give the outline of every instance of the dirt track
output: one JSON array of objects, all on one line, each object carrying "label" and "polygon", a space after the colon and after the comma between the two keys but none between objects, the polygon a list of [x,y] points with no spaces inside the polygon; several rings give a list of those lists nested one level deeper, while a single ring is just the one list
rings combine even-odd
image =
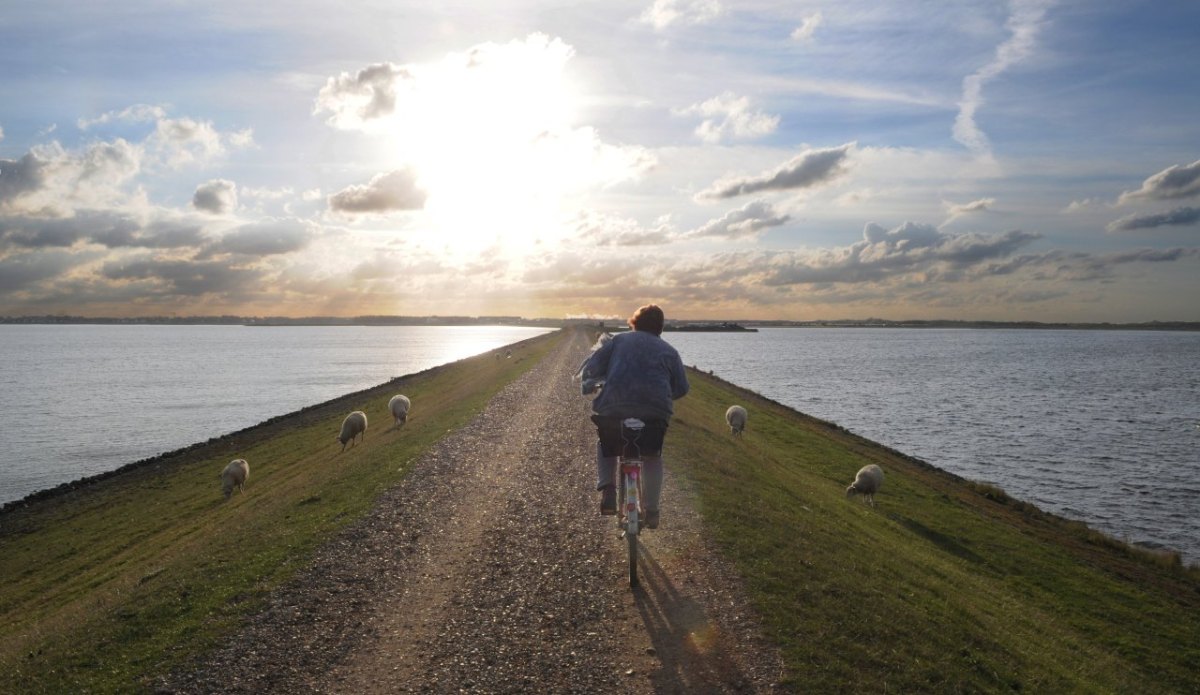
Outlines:
[{"label": "dirt track", "polygon": [[667,474],[661,528],[644,534],[641,588],[631,592],[625,576],[624,551],[612,521],[597,514],[598,495],[593,491],[594,430],[587,418],[588,405],[570,376],[590,347],[580,331],[494,399],[480,416],[436,445],[401,484],[384,495],[371,513],[321,549],[313,565],[280,590],[226,647],[158,684],[161,692],[294,692],[377,693],[400,692],[600,692],[618,688],[632,692],[749,692],[773,690],[781,672],[779,655],[762,639],[733,574],[711,550],[680,481]]}]

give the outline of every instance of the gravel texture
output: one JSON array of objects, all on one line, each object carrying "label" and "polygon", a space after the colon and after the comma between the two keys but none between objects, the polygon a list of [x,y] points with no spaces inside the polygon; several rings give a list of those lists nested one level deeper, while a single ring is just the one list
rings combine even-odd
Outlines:
[{"label": "gravel texture", "polygon": [[502,693],[531,692],[758,692],[774,690],[782,670],[779,654],[762,637],[736,577],[707,541],[688,494],[668,472],[660,528],[643,534],[639,589],[628,587],[625,546],[611,517],[600,517],[593,480],[595,441],[587,403],[571,376],[590,346],[581,330],[498,395],[468,426],[449,434],[420,460],[403,482],[381,496],[373,511],[321,548],[310,566],[272,595],[265,610],[251,617],[225,647],[157,682],[159,692]]}]

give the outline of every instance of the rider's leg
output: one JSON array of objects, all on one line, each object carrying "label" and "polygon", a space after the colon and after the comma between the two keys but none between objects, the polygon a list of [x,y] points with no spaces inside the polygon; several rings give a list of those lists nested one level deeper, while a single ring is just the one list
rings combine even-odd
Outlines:
[{"label": "rider's leg", "polygon": [[606,486],[610,486],[614,484],[617,461],[617,456],[604,456],[601,449],[599,442],[597,442],[597,482],[596,489],[599,490]]},{"label": "rider's leg", "polygon": [[614,485],[617,457],[607,457],[603,455],[600,445],[597,442],[597,489],[602,492],[601,515],[612,515],[616,513],[616,493]]},{"label": "rider's leg", "polygon": [[644,497],[644,507],[648,512],[659,510],[663,479],[663,458],[661,454],[653,456],[644,456],[642,470],[642,490]]}]

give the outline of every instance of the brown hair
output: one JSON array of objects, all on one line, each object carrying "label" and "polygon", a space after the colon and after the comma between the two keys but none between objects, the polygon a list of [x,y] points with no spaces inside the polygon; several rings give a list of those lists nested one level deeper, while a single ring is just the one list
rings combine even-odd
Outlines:
[{"label": "brown hair", "polygon": [[658,306],[653,304],[649,304],[639,308],[628,320],[628,324],[632,330],[648,332],[660,337],[663,330],[665,320],[664,311]]}]

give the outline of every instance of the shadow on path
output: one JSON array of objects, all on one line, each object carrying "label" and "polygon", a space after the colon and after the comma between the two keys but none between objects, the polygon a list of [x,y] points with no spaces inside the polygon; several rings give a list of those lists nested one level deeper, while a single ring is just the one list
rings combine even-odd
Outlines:
[{"label": "shadow on path", "polygon": [[661,665],[660,669],[649,677],[656,693],[714,692],[714,685],[720,684],[715,692],[734,692],[752,689],[746,676],[732,659],[722,643],[729,638],[706,613],[701,603],[680,590],[649,549],[643,543],[639,548],[640,586],[633,592],[635,604]]}]

